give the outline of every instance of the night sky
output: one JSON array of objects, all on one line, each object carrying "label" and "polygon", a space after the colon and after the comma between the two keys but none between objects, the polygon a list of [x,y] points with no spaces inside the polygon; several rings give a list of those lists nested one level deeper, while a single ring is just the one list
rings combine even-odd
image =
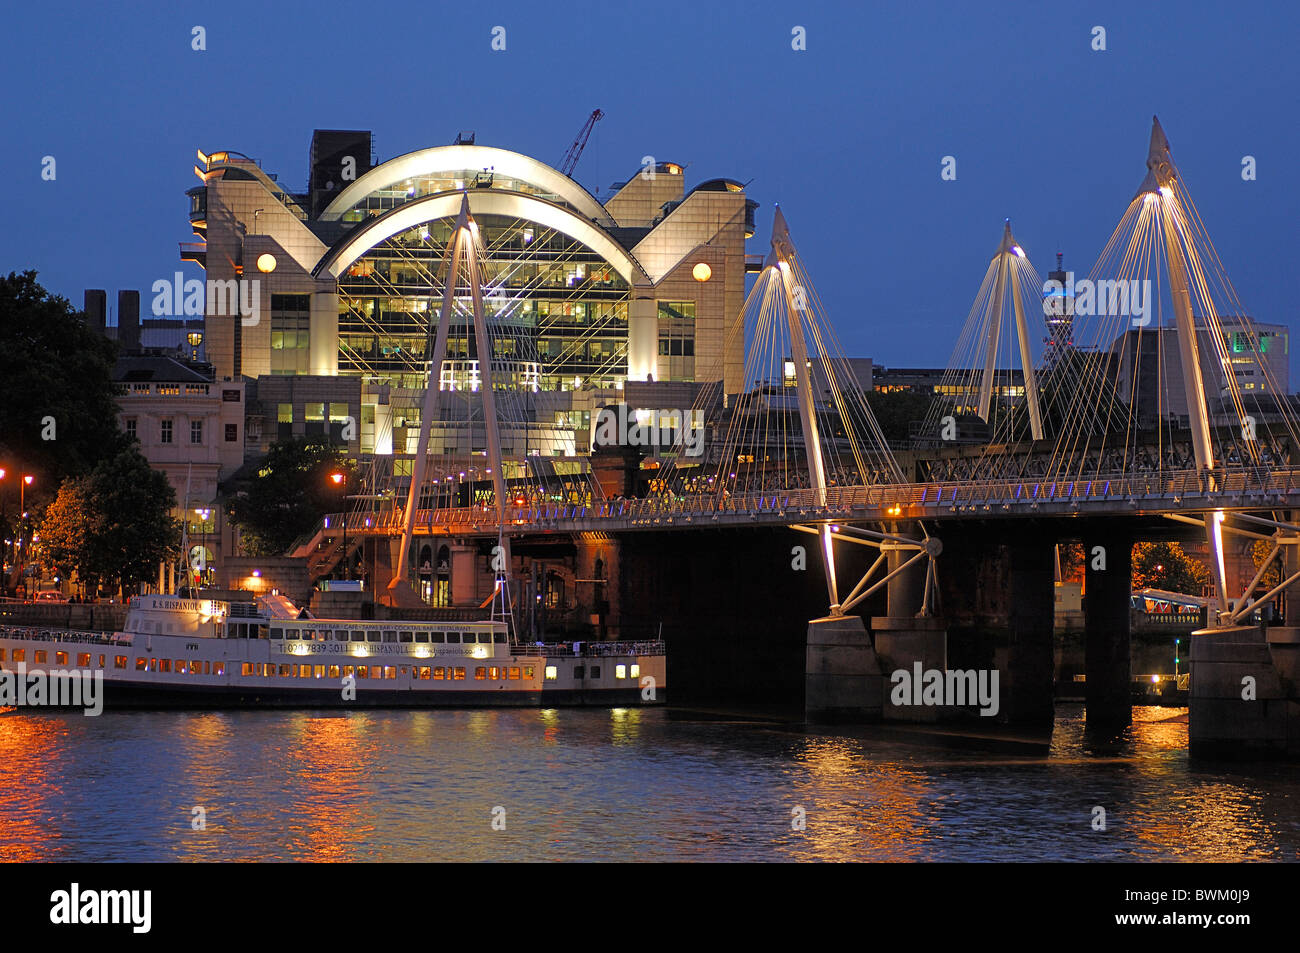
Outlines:
[{"label": "night sky", "polygon": [[[309,136],[315,127],[371,129],[380,161],[475,130],[478,143],[515,150],[557,165],[592,108],[605,110],[575,176],[604,198],[611,183],[632,177],[646,154],[687,165],[687,188],[715,175],[740,179],[761,206],[751,252],[764,252],[774,201],[779,204],[849,353],[890,365],[944,365],[1008,217],[1039,272],[1049,270],[1059,249],[1080,277],[1088,272],[1142,178],[1152,113],[1159,114],[1181,172],[1244,304],[1260,322],[1292,323],[1295,224],[1300,215],[1294,180],[1300,5],[1280,3],[1160,3],[832,4],[765,2],[561,2],[281,4],[231,3],[20,4],[5,12],[4,135],[0,143],[0,272],[36,268],[45,286],[79,304],[86,287],[149,289],[152,282],[198,266],[178,263],[177,242],[194,240],[186,220],[195,150],[235,149],[256,158],[292,192],[306,189]],[[946,154],[957,158],[957,181],[941,181],[940,162]],[[1256,156],[1258,180],[1242,181],[1242,157]],[[194,25],[206,27],[206,52],[190,49]],[[42,157],[57,159],[57,180],[41,180]],[[506,51],[489,48],[496,25],[506,27]],[[806,28],[806,51],[790,49],[794,26]],[[1097,25],[1106,28],[1106,51],[1091,50]]]}]

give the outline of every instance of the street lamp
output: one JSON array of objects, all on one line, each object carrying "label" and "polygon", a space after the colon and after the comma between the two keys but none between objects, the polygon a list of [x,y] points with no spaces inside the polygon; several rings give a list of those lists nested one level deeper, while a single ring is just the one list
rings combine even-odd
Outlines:
[{"label": "street lamp", "polygon": [[350,581],[350,559],[347,545],[346,524],[347,513],[346,508],[346,493],[345,489],[346,475],[341,472],[330,473],[329,479],[343,491],[342,536],[342,543],[345,572],[345,579]]},{"label": "street lamp", "polygon": [[196,573],[196,585],[206,581],[205,577],[208,569],[206,545],[206,524],[211,514],[211,508],[197,507],[194,511],[200,522],[199,534],[200,538],[198,560],[198,566],[194,564],[195,560],[191,557],[191,569]]},{"label": "street lamp", "polygon": [[[7,577],[4,570],[7,562],[9,548],[11,544],[11,539],[5,539],[3,548],[0,548],[0,595],[7,594]],[[4,531],[8,534],[7,512],[5,504],[5,494],[0,490],[0,526],[4,526]],[[4,479],[7,471],[0,466],[0,482]],[[11,533],[10,535],[17,536]]]},{"label": "street lamp", "polygon": [[17,542],[18,554],[16,558],[19,582],[24,586],[24,594],[26,594],[26,585],[23,579],[23,575],[25,556],[25,545],[26,541],[22,523],[26,521],[27,515],[25,508],[25,489],[33,483],[35,477],[31,475],[23,475],[19,485],[20,491],[20,531]]}]

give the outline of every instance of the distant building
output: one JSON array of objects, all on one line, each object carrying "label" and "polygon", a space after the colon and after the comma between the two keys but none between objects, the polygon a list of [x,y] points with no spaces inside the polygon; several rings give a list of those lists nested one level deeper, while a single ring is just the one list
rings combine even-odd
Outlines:
[{"label": "distant building", "polygon": [[[846,379],[845,370],[861,391],[869,391],[873,389],[874,379],[874,366],[872,358],[847,358],[837,364],[836,379],[842,382]],[[830,400],[832,395],[825,368],[819,360],[812,360],[810,370],[810,378],[817,400]],[[787,384],[792,379],[794,371],[792,362],[786,361],[786,372]]]},{"label": "distant building", "polygon": [[153,354],[173,357],[192,362],[206,361],[206,349],[203,342],[204,323],[202,318],[140,316],[140,292],[136,290],[118,291],[118,306],[116,316],[111,316],[107,308],[107,292],[102,289],[85,289],[83,307],[90,326],[104,336],[118,343],[123,355]]},{"label": "distant building", "polygon": [[[1220,318],[1221,336],[1217,347],[1206,324],[1197,319],[1198,355],[1211,417],[1236,419],[1231,407],[1229,379],[1235,379],[1242,397],[1251,404],[1272,405],[1289,395],[1289,329],[1282,325],[1252,323],[1248,318],[1224,317]],[[1132,328],[1115,339],[1110,350],[1115,365],[1119,398],[1135,403],[1143,415],[1143,423],[1148,425],[1158,417],[1187,419],[1188,407],[1177,329],[1172,327],[1154,328]]]},{"label": "distant building", "polygon": [[[156,356],[121,356],[114,369],[121,430],[137,441],[140,451],[152,468],[164,472],[176,495],[175,517],[185,520],[190,548],[187,561],[194,566],[197,547],[206,573],[233,549],[232,529],[227,525],[218,502],[218,485],[238,470],[244,463],[244,381],[217,381],[194,367],[168,357]],[[164,580],[162,585],[170,587],[172,580]]]},{"label": "distant building", "polygon": [[[873,372],[873,390],[886,393],[906,392],[949,397],[971,406],[975,404],[979,388],[979,381],[967,373],[961,381],[949,370],[942,368],[889,368],[882,365],[876,365]],[[994,395],[1005,400],[1024,397],[1024,376],[1022,370],[1017,369],[996,369],[994,373]]]}]

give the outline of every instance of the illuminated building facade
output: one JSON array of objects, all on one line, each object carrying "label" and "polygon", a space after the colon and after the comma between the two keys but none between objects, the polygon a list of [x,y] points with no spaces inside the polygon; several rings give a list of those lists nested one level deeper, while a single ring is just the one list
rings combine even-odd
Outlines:
[{"label": "illuminated building facade", "polygon": [[[711,179],[686,192],[683,167],[668,161],[646,166],[601,202],[569,177],[534,158],[464,140],[374,163],[369,132],[318,129],[313,138],[308,191],[291,194],[252,159],[233,152],[198,153],[200,185],[190,191],[190,224],[203,242],[182,246],[182,259],[200,264],[211,282],[245,281],[256,300],[252,314],[208,296],[203,347],[219,378],[303,376],[361,383],[356,449],[362,454],[391,455],[400,474],[414,452],[433,334],[443,298],[448,240],[464,195],[477,226],[487,315],[506,455],[580,458],[588,453],[594,409],[618,401],[626,381],[724,381],[728,393],[743,386],[743,333],[733,333],[745,295],[745,240],[752,232],[755,203],[730,179]],[[444,360],[431,377],[446,394],[432,429],[432,454],[479,454],[484,440],[478,389],[483,376],[469,306],[458,288]],[[317,399],[317,403],[353,406],[354,395]],[[291,433],[301,421],[276,419],[277,428]]]}]

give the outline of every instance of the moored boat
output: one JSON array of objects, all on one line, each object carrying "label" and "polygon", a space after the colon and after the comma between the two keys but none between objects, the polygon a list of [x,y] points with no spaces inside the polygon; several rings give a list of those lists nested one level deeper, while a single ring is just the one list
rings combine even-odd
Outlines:
[{"label": "moored boat", "polygon": [[304,619],[284,597],[261,597],[250,603],[156,595],[132,597],[122,631],[101,633],[34,626],[0,625],[0,667],[10,678],[44,672],[58,679],[102,673],[104,708],[321,707],[344,708],[384,707],[619,706],[662,704],[666,699],[666,659],[663,642],[584,642],[523,644],[511,639],[504,621],[439,622]]}]

